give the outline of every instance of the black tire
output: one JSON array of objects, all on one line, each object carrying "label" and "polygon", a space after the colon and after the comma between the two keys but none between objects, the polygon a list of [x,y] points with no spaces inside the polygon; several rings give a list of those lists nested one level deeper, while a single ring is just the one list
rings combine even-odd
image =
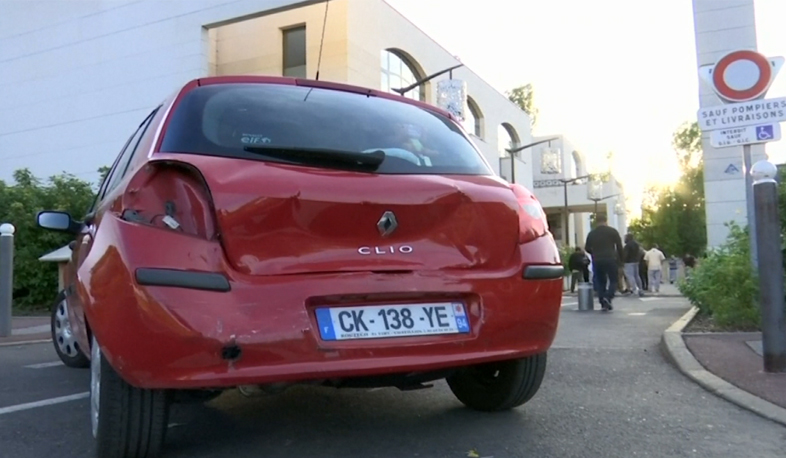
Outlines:
[{"label": "black tire", "polygon": [[[112,368],[99,350],[97,355],[100,362],[100,388],[98,392],[98,414],[97,426],[94,430],[96,442],[96,457],[101,458],[154,458],[159,456],[165,439],[168,423],[170,401],[168,391],[162,390],[139,389],[126,383]],[[94,411],[92,404],[93,385],[91,382],[91,415]],[[96,340],[91,343],[96,346]]]},{"label": "black tire", "polygon": [[[67,366],[73,368],[86,368],[90,366],[90,362],[88,357],[84,353],[73,336],[69,320],[67,318],[67,305],[65,293],[61,292],[58,295],[53,305],[50,319],[51,333],[54,348],[60,360]],[[68,327],[67,331],[64,327]]]},{"label": "black tire", "polygon": [[545,352],[522,359],[488,363],[464,368],[446,379],[451,390],[458,400],[471,409],[487,412],[508,410],[522,405],[531,399],[538,391],[544,377],[547,361],[547,356]]}]

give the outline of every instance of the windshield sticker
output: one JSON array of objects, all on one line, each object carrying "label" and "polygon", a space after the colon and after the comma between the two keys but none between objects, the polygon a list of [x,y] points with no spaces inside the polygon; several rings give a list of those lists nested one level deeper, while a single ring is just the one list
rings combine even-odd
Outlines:
[{"label": "windshield sticker", "polygon": [[245,144],[270,144],[272,140],[264,135],[258,134],[251,134],[243,133],[241,137],[241,142]]}]

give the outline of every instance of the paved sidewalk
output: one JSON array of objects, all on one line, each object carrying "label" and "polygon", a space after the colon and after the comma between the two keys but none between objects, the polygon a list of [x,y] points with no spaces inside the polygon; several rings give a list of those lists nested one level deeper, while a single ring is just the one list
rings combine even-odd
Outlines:
[{"label": "paved sidewalk", "polygon": [[51,339],[50,324],[50,316],[26,316],[22,317],[12,317],[12,335],[8,337],[0,337],[0,346],[18,344],[30,341],[38,341]]},{"label": "paved sidewalk", "polygon": [[786,408],[786,373],[774,374],[764,372],[761,344],[761,333],[684,333],[683,338],[689,350],[702,366],[713,374],[746,391],[781,407]]}]

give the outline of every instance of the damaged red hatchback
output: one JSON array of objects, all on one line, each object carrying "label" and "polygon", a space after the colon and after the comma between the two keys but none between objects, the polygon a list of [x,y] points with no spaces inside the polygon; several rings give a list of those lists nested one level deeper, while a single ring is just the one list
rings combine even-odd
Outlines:
[{"label": "damaged red hatchback", "polygon": [[545,373],[547,352],[558,328],[563,268],[541,206],[529,190],[498,178],[454,118],[433,106],[365,88],[308,80],[266,77],[215,77],[192,81],[150,113],[127,142],[101,186],[95,203],[83,222],[55,210],[38,214],[40,227],[76,234],[65,296],[70,327],[91,366],[91,419],[99,457],[150,457],[158,454],[166,432],[169,404],[185,398],[204,399],[233,387],[246,393],[275,391],[294,384],[351,387],[394,386],[406,391],[443,378],[461,403],[484,412],[509,409],[527,402],[537,391]]}]

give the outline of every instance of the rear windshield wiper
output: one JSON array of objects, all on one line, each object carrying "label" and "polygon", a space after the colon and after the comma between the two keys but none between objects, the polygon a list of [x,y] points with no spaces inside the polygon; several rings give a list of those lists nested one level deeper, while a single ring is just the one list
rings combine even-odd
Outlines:
[{"label": "rear windshield wiper", "polygon": [[246,145],[243,150],[263,155],[273,158],[306,165],[358,169],[371,171],[376,170],[385,159],[385,153],[380,150],[366,153],[318,148],[295,147],[264,145]]}]

